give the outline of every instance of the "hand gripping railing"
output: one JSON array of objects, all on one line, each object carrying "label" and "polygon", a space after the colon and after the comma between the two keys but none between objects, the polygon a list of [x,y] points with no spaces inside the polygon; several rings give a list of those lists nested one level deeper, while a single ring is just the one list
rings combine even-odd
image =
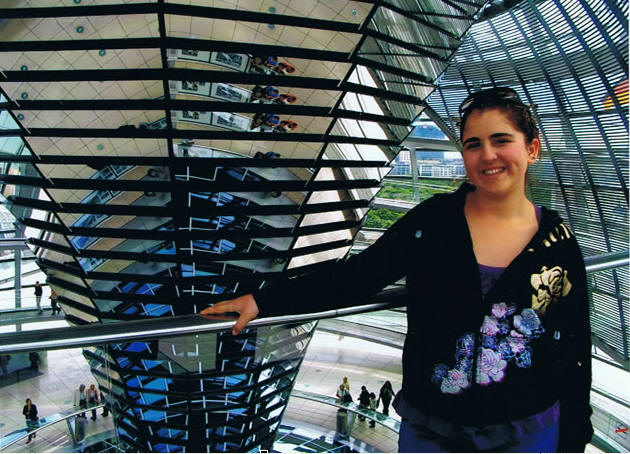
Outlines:
[{"label": "hand gripping railing", "polygon": [[[179,316],[124,322],[119,322],[95,325],[88,325],[28,331],[0,335],[0,354],[82,347],[169,337],[231,330],[234,320],[222,321],[212,320],[200,315],[184,315]],[[314,313],[262,318],[251,321],[248,326],[252,327],[296,323],[400,307],[405,304],[406,289],[396,288],[382,291],[374,297],[372,304]]]},{"label": "hand gripping railing", "polygon": [[[199,315],[185,315],[180,316],[101,324],[96,331],[95,325],[76,326],[14,333],[0,335],[0,354],[92,346],[110,343],[127,342],[194,334],[224,331],[231,330],[234,320],[224,321],[211,320]],[[251,321],[248,326],[255,327],[303,322],[395,308],[403,306],[406,301],[406,289],[399,287],[385,290],[372,297],[373,303],[370,304],[314,313],[262,318]],[[585,258],[587,273],[629,265],[628,251],[620,252]]]}]

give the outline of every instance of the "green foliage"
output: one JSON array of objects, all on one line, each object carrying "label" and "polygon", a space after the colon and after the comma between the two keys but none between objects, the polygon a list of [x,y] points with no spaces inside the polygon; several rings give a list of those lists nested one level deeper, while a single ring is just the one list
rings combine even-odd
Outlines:
[{"label": "green foliage", "polygon": [[370,228],[387,229],[392,225],[406,213],[400,212],[396,212],[391,210],[378,208],[380,209],[372,209],[368,212],[365,224],[364,226]]},{"label": "green foliage", "polygon": [[411,186],[407,186],[388,183],[385,185],[378,194],[377,197],[383,198],[400,200],[409,201],[413,201],[413,189]]},{"label": "green foliage", "polygon": [[[414,190],[411,178],[394,179],[388,179],[384,184],[384,186],[376,196],[380,198],[391,199],[412,202],[413,200]],[[427,199],[438,193],[452,192],[461,184],[461,180],[454,181],[449,179],[423,179],[419,181],[418,191],[420,202]],[[374,208],[369,211],[366,218],[365,227],[370,228],[387,229],[405,214],[404,213],[380,208]]]}]

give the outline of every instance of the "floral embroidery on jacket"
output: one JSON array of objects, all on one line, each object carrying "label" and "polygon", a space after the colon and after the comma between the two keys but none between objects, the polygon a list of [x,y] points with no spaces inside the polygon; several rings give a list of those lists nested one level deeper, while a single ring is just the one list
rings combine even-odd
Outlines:
[{"label": "floral embroidery on jacket", "polygon": [[[536,312],[530,308],[523,309],[520,314],[516,314],[516,309],[504,303],[497,303],[492,306],[491,315],[485,316],[480,331],[481,345],[477,346],[477,367],[475,379],[476,383],[485,386],[503,381],[505,377],[505,371],[510,361],[514,360],[517,367],[524,368],[531,366],[531,350],[528,344],[533,339],[540,337],[544,330]],[[451,370],[446,364],[437,364],[434,368],[432,380],[435,384],[439,385],[442,392],[448,394],[459,394],[472,385],[472,377],[473,361],[475,354],[475,334],[467,333],[457,340],[455,352],[455,366]]]},{"label": "floral embroidery on jacket", "polygon": [[543,265],[540,273],[535,273],[531,275],[530,282],[536,293],[532,296],[532,308],[539,314],[544,315],[549,304],[556,301],[561,297],[567,296],[573,286],[568,279],[568,272],[559,266],[556,266],[549,269]]}]

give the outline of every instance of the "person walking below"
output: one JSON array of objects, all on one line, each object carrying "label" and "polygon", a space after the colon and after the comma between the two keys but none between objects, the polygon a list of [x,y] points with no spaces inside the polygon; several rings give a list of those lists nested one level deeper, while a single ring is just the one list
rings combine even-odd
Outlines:
[{"label": "person walking below", "polygon": [[[372,392],[370,392],[369,395],[369,408],[375,412],[373,413],[376,413],[377,403],[376,395]],[[376,423],[375,419],[371,418],[369,422],[369,427],[374,428]]]},{"label": "person walking below", "polygon": [[9,373],[8,370],[8,365],[11,358],[11,356],[9,355],[0,355],[0,367],[2,371],[2,374],[1,378],[7,377]]},{"label": "person walking below", "polygon": [[29,354],[30,368],[36,371],[40,370],[39,369],[39,364],[41,361],[39,354],[36,352],[30,352]]},{"label": "person walking below", "polygon": [[107,405],[107,401],[102,391],[99,388],[100,401],[104,404],[103,409],[102,415],[103,417],[107,417],[109,414],[109,410]]},{"label": "person walking below", "polygon": [[[79,407],[84,409],[87,408],[87,397],[86,388],[85,384],[81,384],[77,390],[75,391],[74,400],[74,405],[75,407]],[[85,413],[81,413],[81,415],[85,416]]]},{"label": "person walking below", "polygon": [[385,415],[389,415],[389,407],[392,400],[395,395],[390,381],[386,381],[381,388],[379,394],[379,401],[382,402],[383,407],[382,412]]},{"label": "person walking below", "polygon": [[52,311],[52,315],[59,314],[61,310],[61,309],[58,304],[58,297],[55,291],[56,290],[51,290],[50,298]]},{"label": "person walking below", "polygon": [[34,292],[36,304],[36,305],[40,315],[44,312],[43,311],[41,307],[41,301],[43,293],[43,290],[41,284],[37,280],[34,287]]},{"label": "person walking below", "polygon": [[[96,405],[100,403],[100,400],[98,392],[94,384],[91,384],[90,387],[87,392],[87,402],[91,405]],[[92,408],[91,413],[92,411],[92,415],[91,419],[96,422],[97,417],[95,408]]]},{"label": "person walking below", "polygon": [[87,419],[84,413],[78,415],[75,419],[75,439],[78,444],[81,444],[85,438],[87,427]]},{"label": "person walking below", "polygon": [[26,445],[32,441],[32,438],[36,438],[36,433],[30,433],[32,429],[36,427],[38,420],[38,411],[36,405],[32,403],[31,399],[27,398],[25,402],[26,403],[23,408],[23,415],[25,416],[27,429],[29,433],[28,438]]},{"label": "person walking below", "polygon": [[[348,411],[344,408],[339,408],[337,411],[337,422],[336,429],[339,434],[343,436],[348,436]],[[336,396],[338,400],[338,403],[346,404],[352,402],[352,399],[349,393],[346,389],[343,384],[340,384],[336,392]]]},{"label": "person walking below", "polygon": [[[359,396],[359,406],[365,408],[369,408],[370,400],[370,394],[365,385],[361,387],[361,392]],[[360,421],[364,421],[365,420],[365,416],[361,415],[359,415],[359,419]]]},{"label": "person walking below", "polygon": [[343,377],[342,384],[347,391],[349,392],[350,390],[350,386],[349,382],[348,377]]}]

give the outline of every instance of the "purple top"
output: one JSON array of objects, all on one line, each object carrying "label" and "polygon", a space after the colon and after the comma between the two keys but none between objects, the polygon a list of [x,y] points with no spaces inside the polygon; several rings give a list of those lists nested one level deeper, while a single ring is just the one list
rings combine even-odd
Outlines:
[{"label": "purple top", "polygon": [[[482,294],[485,298],[485,296],[492,286],[499,278],[502,273],[505,269],[505,267],[497,267],[480,264],[478,264],[480,273]],[[538,223],[540,223],[542,212],[541,208],[538,205],[534,205],[536,216]]]}]

